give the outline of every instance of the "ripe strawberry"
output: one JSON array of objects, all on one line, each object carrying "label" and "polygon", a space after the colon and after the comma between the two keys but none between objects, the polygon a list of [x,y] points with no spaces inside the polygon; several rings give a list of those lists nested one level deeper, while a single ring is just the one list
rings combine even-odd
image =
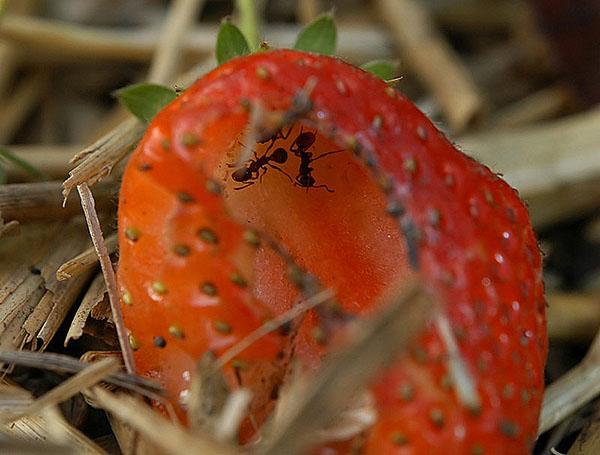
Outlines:
[{"label": "ripe strawberry", "polygon": [[[375,310],[379,295],[396,279],[417,273],[446,312],[470,374],[474,377],[482,406],[469,410],[458,401],[449,378],[445,347],[433,327],[427,329],[408,353],[373,383],[379,419],[366,435],[365,453],[525,453],[536,433],[543,383],[542,377],[546,346],[541,260],[526,210],[513,189],[484,167],[457,151],[411,103],[368,73],[333,58],[280,49],[233,60],[206,75],[156,117],[129,164],[124,177],[119,215],[121,254],[119,270],[126,323],[140,347],[135,353],[138,372],[158,378],[174,396],[185,390],[193,362],[209,349],[219,355],[271,314],[279,314],[297,302],[298,290],[285,277],[285,261],[269,247],[244,244],[244,226],[253,226],[284,246],[297,263],[334,291],[344,312],[362,316]],[[225,369],[231,387],[236,385],[236,375],[257,394],[253,411],[263,417],[268,411],[270,397],[285,368],[280,359],[289,341],[276,333],[259,341],[241,355],[245,369]],[[310,368],[317,368],[331,329],[324,314],[307,316],[296,338],[296,355]],[[271,140],[261,137],[256,145],[246,143],[251,110],[256,127],[290,118],[292,129],[284,128]],[[311,103],[305,113],[300,109],[302,88],[307,86]],[[206,295],[206,282],[215,284],[219,296]],[[235,270],[241,272],[247,287],[230,278]],[[256,151],[244,164],[237,161],[250,148]],[[177,338],[175,327],[183,327],[184,337]]]}]

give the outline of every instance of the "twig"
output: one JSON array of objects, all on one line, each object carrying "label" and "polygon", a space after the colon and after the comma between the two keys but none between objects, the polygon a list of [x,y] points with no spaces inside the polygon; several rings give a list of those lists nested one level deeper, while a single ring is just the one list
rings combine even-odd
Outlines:
[{"label": "twig", "polygon": [[[76,201],[69,201],[64,209],[62,205],[61,188],[61,182],[38,182],[40,183],[10,184],[0,186],[0,211],[7,220],[27,221],[31,220],[64,219],[80,213],[80,209]],[[100,185],[95,189],[99,210],[114,208],[114,194],[117,186],[108,183]]]},{"label": "twig", "polygon": [[135,398],[122,394],[115,395],[96,385],[89,393],[97,405],[119,418],[142,434],[165,452],[178,455],[182,453],[190,453],[220,455],[233,455],[237,453],[234,449],[213,440],[208,436],[197,431],[193,434],[186,431],[180,426],[169,421]]},{"label": "twig", "polygon": [[115,359],[111,358],[107,358],[90,365],[86,368],[63,382],[33,402],[31,405],[15,414],[0,417],[0,421],[6,424],[14,421],[25,416],[37,414],[48,406],[54,405],[67,400],[78,393],[96,384],[101,381],[109,375],[117,372],[120,368],[120,363]]},{"label": "twig", "polygon": [[407,348],[408,344],[430,318],[433,308],[432,302],[424,296],[419,286],[412,284],[390,297],[391,304],[386,306],[374,319],[362,324],[361,330],[357,330],[351,345],[325,363],[318,377],[308,385],[301,381],[295,391],[293,384],[289,394],[295,394],[296,400],[284,409],[280,409],[279,418],[275,421],[272,436],[265,444],[264,454],[301,454],[318,436],[318,430],[327,426],[347,406],[349,396],[355,396],[374,373],[394,359],[397,354]]},{"label": "twig", "polygon": [[218,359],[214,366],[215,369],[220,369],[230,361],[262,337],[275,330],[318,305],[325,302],[334,296],[333,290],[325,290],[310,298],[294,306],[289,310],[264,324],[249,334],[221,355]]},{"label": "twig", "polygon": [[205,2],[204,0],[176,0],[171,5],[158,42],[156,49],[149,71],[147,79],[151,83],[168,83],[176,73],[182,56],[180,49],[190,26],[193,24],[199,11]]},{"label": "twig", "polygon": [[[119,60],[143,62],[150,61],[158,42],[158,35],[155,28],[115,31],[107,28],[83,27],[59,21],[28,17],[23,17],[7,14],[0,27],[0,37],[17,45],[23,50],[30,49],[37,59],[84,60]],[[392,47],[387,35],[376,26],[368,26],[352,25],[339,27],[339,55],[352,61],[363,62],[370,59],[393,58]],[[218,30],[216,26],[203,26],[188,31],[183,49],[186,55],[196,60],[212,54],[214,50],[214,40]],[[270,42],[280,47],[288,47],[292,46],[300,30],[299,26],[282,25],[272,26],[264,28],[264,34]]]},{"label": "twig", "polygon": [[[96,252],[95,247],[91,247],[68,261],[61,265],[57,271],[56,276],[59,281],[65,280],[77,276],[82,273],[91,269],[98,263],[98,256]],[[109,236],[104,240],[108,255],[112,254],[117,250],[118,244],[117,234],[115,233]]]},{"label": "twig", "polygon": [[422,2],[411,0],[376,0],[381,17],[389,26],[401,53],[407,63],[423,80],[433,93],[445,113],[450,125],[454,131],[463,131],[482,115],[485,103],[483,98],[468,72],[456,54],[435,27],[429,14]]},{"label": "twig", "polygon": [[114,271],[103,237],[99,221],[94,206],[94,199],[92,193],[86,184],[82,184],[77,187],[80,197],[83,210],[89,227],[90,235],[98,256],[107,287],[114,322],[122,353],[126,371],[132,375],[135,371],[133,355],[128,339],[124,323],[119,300],[116,279]]},{"label": "twig", "polygon": [[[0,363],[11,364],[63,373],[77,373],[88,367],[89,363],[79,360],[67,355],[47,352],[19,351],[0,351]],[[144,389],[159,395],[162,391],[159,385],[153,381],[136,375],[131,375],[126,373],[118,372],[105,377],[104,381],[117,386],[140,393],[145,395]]]}]

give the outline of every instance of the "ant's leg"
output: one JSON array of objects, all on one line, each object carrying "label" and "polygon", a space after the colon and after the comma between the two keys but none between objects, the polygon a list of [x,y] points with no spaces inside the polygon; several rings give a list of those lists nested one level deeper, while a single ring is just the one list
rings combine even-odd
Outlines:
[{"label": "ant's leg", "polygon": [[[280,137],[283,140],[289,139],[288,138],[290,135],[293,128],[293,126],[289,126],[287,132],[284,134],[282,131],[282,135],[281,133]],[[283,132],[283,127],[282,129],[281,132],[282,130]]]},{"label": "ant's leg", "polygon": [[251,181],[244,185],[239,187],[234,188],[234,190],[241,190],[246,188],[256,183],[255,181]]},{"label": "ant's leg", "polygon": [[314,188],[323,188],[327,191],[331,193],[335,192],[334,190],[329,188],[327,185],[323,184],[319,185],[315,185],[311,187]]},{"label": "ant's leg", "polygon": [[[262,182],[263,176],[265,175],[267,171],[266,167],[264,167],[259,170],[258,180],[261,184]],[[262,173],[259,172],[263,171],[262,172]]]},{"label": "ant's leg", "polygon": [[280,172],[284,175],[289,179],[291,183],[295,183],[294,182],[290,175],[285,172],[284,170],[277,166],[269,163],[269,166]]},{"label": "ant's leg", "polygon": [[328,152],[326,152],[310,160],[313,162],[317,160],[327,156],[333,154],[341,152],[346,151],[346,149],[339,149],[341,150],[336,150]]}]

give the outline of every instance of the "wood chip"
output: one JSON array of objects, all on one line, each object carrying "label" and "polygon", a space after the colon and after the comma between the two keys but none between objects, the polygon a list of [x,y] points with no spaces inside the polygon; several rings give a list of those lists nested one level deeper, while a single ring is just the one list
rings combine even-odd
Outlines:
[{"label": "wood chip", "polygon": [[78,308],[77,312],[73,318],[64,342],[65,347],[71,339],[79,339],[83,333],[83,330],[88,318],[91,314],[92,310],[100,303],[104,301],[106,293],[106,287],[103,275],[98,273],[91,284]]},{"label": "wood chip", "polygon": [[[91,270],[98,264],[98,256],[93,246],[91,247],[69,260],[58,268],[56,276],[59,281],[65,280]],[[116,233],[109,235],[105,240],[105,243],[108,254],[113,254],[118,249],[118,238]]]}]

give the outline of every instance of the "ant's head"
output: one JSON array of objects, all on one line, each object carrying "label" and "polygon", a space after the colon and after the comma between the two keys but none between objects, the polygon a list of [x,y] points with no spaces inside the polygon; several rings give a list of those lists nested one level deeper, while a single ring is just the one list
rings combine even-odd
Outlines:
[{"label": "ant's head", "polygon": [[313,145],[316,139],[316,134],[312,132],[303,132],[298,135],[294,141],[298,148],[302,150],[306,150]]},{"label": "ant's head", "polygon": [[315,178],[311,175],[301,174],[303,175],[298,176],[297,180],[298,184],[302,187],[306,187],[306,188],[314,186],[315,182],[316,182]]},{"label": "ant's head", "polygon": [[276,148],[278,149],[274,150],[270,156],[271,160],[281,164],[285,163],[287,161],[288,155],[286,150],[282,148]]},{"label": "ant's head", "polygon": [[237,182],[246,182],[251,179],[252,175],[251,171],[246,167],[241,167],[237,169],[231,174],[232,179]]}]

